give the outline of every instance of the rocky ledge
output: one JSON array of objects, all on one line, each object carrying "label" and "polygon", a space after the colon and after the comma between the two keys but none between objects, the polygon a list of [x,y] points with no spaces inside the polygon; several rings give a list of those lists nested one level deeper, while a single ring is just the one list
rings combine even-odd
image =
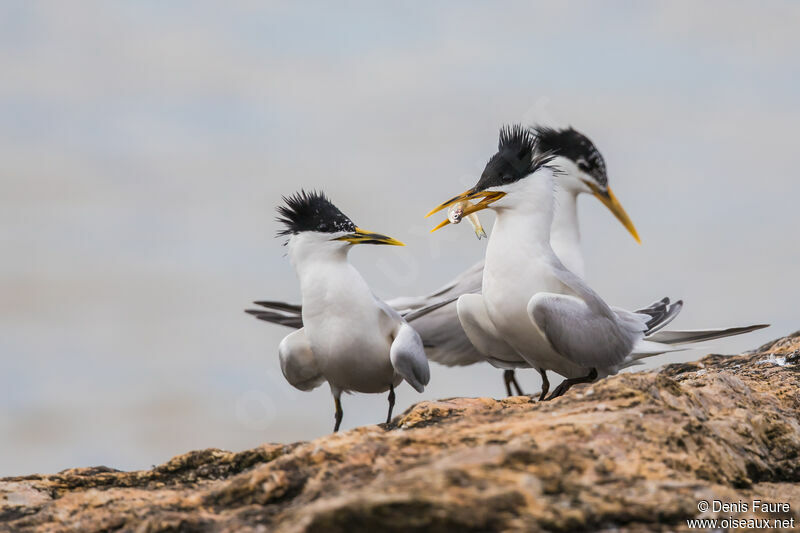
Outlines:
[{"label": "rocky ledge", "polygon": [[[457,398],[417,404],[385,426],[369,426],[303,443],[269,445],[239,453],[211,449],[187,453],[149,471],[123,472],[103,467],[67,470],[53,475],[37,475],[0,479],[0,531],[112,531],[152,532],[173,531],[569,531],[608,529],[638,531],[687,529],[687,519],[703,517],[799,520],[800,500],[800,332],[739,356],[710,355],[698,362],[667,366],[657,371],[629,373],[573,389],[564,397],[540,404],[524,396],[498,400],[487,398]],[[726,511],[701,513],[697,506],[716,500],[739,505]],[[752,500],[788,504],[782,508],[753,509]]]}]

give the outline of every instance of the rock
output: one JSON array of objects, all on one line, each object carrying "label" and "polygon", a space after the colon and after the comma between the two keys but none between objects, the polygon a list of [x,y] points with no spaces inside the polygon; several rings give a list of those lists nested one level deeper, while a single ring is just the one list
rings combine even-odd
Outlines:
[{"label": "rock", "polygon": [[[658,371],[628,373],[572,389],[565,397],[541,404],[528,398],[455,398],[417,404],[385,426],[371,426],[290,445],[271,444],[236,454],[214,449],[187,453],[149,471],[122,472],[102,467],[0,480],[0,531],[152,532],[183,531],[309,532],[314,531],[567,531],[609,529],[639,531],[687,529],[686,520],[697,517],[757,517],[788,520],[800,518],[800,392],[800,332],[739,356],[710,355],[695,363],[669,365]],[[725,502],[788,502],[791,510],[764,514],[752,510],[701,514],[697,503],[716,499]]]}]

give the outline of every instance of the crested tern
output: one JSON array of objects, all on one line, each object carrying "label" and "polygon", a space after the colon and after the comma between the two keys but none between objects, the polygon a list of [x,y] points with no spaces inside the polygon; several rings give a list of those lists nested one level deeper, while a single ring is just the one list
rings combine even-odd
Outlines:
[{"label": "crested tern", "polygon": [[[595,144],[584,134],[570,127],[556,129],[536,125],[532,130],[539,139],[538,149],[552,154],[551,164],[559,168],[556,178],[559,186],[556,191],[556,210],[551,230],[551,245],[556,254],[570,271],[584,277],[584,261],[581,248],[577,206],[578,196],[590,193],[606,206],[639,243],[640,239],[633,223],[610,188],[605,160]],[[463,294],[480,293],[485,261],[481,260],[436,291],[423,296],[397,297],[386,302],[401,313],[427,308],[438,302],[453,301],[413,319],[413,326],[423,339],[429,359],[447,366],[463,366],[485,361],[484,357],[471,343],[462,329],[458,317],[455,300]],[[266,309],[247,310],[259,319],[295,328],[302,327],[300,306],[274,301],[256,301]],[[450,205],[446,222],[457,223],[466,217],[479,239],[486,236],[476,212],[464,213],[470,202],[464,201]],[[512,395],[512,387],[521,395],[522,391],[511,368],[503,371],[507,395]]]},{"label": "crested tern", "polygon": [[389,391],[387,423],[390,422],[395,399],[394,388],[404,380],[421,393],[431,377],[421,338],[398,312],[376,297],[360,274],[347,260],[350,248],[355,244],[404,245],[395,239],[360,229],[322,193],[301,191],[284,199],[285,204],[278,208],[280,222],[285,226],[278,235],[288,237],[288,255],[299,279],[302,301],[302,327],[284,338],[278,348],[281,369],[288,382],[298,390],[309,391],[327,381],[335,402],[335,433],[339,430],[343,415],[340,398],[343,392],[381,393]]},{"label": "crested tern", "polygon": [[[584,278],[584,262],[582,254],[577,201],[582,194],[591,194],[607,207],[639,243],[639,237],[634,225],[610,188],[605,160],[596,146],[585,134],[570,127],[558,129],[536,126],[530,129],[538,138],[538,152],[548,152],[552,157],[551,164],[557,168],[555,197],[556,205],[551,231],[550,243],[556,255],[568,270]],[[397,297],[386,302],[405,316],[422,338],[429,359],[447,366],[463,366],[485,361],[484,357],[471,343],[460,325],[455,300],[463,294],[480,293],[485,262],[481,260],[432,293],[421,296]],[[262,320],[295,328],[302,327],[301,306],[277,301],[256,301],[262,309],[250,309],[246,311]],[[760,326],[682,331],[671,331],[669,337],[659,337],[660,342],[677,345],[741,334],[756,329]],[[469,202],[463,201],[452,204],[448,211],[448,220],[452,223],[461,222]],[[512,389],[516,389],[517,394],[523,394],[512,368],[506,368],[503,374],[507,395],[512,395]],[[483,230],[475,211],[466,215],[479,239]],[[541,373],[544,394],[549,386],[546,374]],[[525,367],[524,361],[517,367]]]},{"label": "crested tern", "polygon": [[[553,155],[538,149],[539,139],[528,129],[516,125],[503,127],[500,132],[497,154],[492,155],[475,187],[435,207],[428,216],[459,202],[472,202],[462,211],[462,217],[484,209],[495,210],[496,218],[486,250],[481,294],[464,294],[458,298],[456,307],[459,319],[468,338],[490,363],[500,368],[530,367],[538,369],[544,377],[541,399],[552,399],[563,394],[574,384],[589,382],[613,374],[643,358],[675,350],[671,345],[687,341],[685,335],[659,331],[676,317],[682,306],[681,300],[671,304],[668,297],[635,312],[611,307],[577,275],[570,271],[554,251],[551,242],[551,229],[555,208],[556,168],[553,164]],[[549,369],[567,378],[547,397],[546,373]],[[708,338],[721,330],[709,330],[699,337]]]}]

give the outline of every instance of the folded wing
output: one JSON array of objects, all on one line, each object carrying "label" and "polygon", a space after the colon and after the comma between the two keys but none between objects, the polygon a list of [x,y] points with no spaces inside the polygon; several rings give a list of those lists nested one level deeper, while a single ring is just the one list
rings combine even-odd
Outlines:
[{"label": "folded wing", "polygon": [[309,391],[324,383],[325,379],[319,370],[313,353],[305,335],[305,331],[301,328],[285,337],[281,342],[278,349],[281,369],[286,380],[297,389],[304,391]]},{"label": "folded wing", "polygon": [[537,293],[530,300],[527,308],[530,318],[542,332],[556,352],[571,362],[580,366],[590,368],[602,368],[615,366],[625,361],[638,341],[644,338],[644,333],[647,328],[645,315],[633,313],[617,316],[616,312],[609,314],[600,314],[591,309],[584,300],[575,296],[551,293]]},{"label": "folded wing", "polygon": [[390,359],[395,371],[399,374],[418,392],[423,392],[430,379],[430,370],[421,339],[414,329],[404,322],[397,331],[390,348]]}]

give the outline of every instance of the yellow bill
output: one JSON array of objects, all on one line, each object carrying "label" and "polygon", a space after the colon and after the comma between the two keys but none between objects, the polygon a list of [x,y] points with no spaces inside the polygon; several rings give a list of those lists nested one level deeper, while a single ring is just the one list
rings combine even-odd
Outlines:
[{"label": "yellow bill", "polygon": [[353,233],[336,238],[336,240],[341,240],[349,242],[353,244],[368,244],[385,245],[406,246],[402,242],[385,235],[380,234],[364,230],[357,227]]},{"label": "yellow bill", "polygon": [[[506,193],[498,191],[475,191],[471,189],[441,204],[426,215],[426,218],[459,202],[467,202],[461,214],[461,218],[466,217],[473,213],[487,208],[492,203],[503,197]],[[449,224],[450,224],[449,217],[430,231],[433,232]],[[468,201],[478,199],[482,199],[474,205]]]},{"label": "yellow bill", "polygon": [[615,216],[631,234],[637,242],[641,244],[641,240],[633,223],[624,209],[612,191],[610,187],[603,191],[590,182],[587,182],[595,197],[599,199]]}]

